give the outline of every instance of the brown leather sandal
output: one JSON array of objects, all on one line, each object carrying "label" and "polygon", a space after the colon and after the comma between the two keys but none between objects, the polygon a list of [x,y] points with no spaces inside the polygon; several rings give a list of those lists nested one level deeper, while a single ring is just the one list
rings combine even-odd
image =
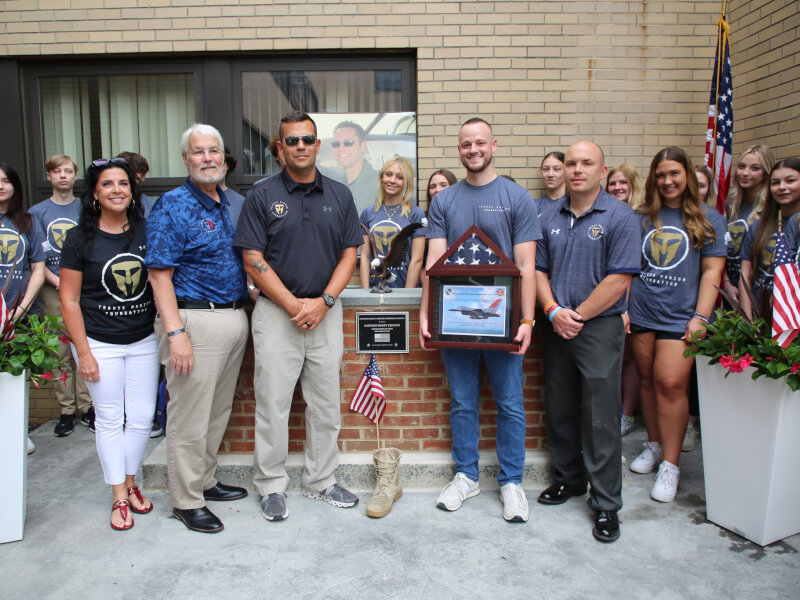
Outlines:
[{"label": "brown leather sandal", "polygon": [[[128,508],[130,505],[129,501],[125,499],[121,499],[115,501],[112,505],[112,512],[117,509],[120,511],[120,515],[123,521],[127,521],[128,515]],[[121,527],[115,526],[111,521],[111,528],[115,530],[122,531],[127,530],[132,528],[134,524],[133,519],[129,525],[124,525]]]},{"label": "brown leather sandal", "polygon": [[[134,485],[127,488],[127,492],[129,496],[134,495],[139,503],[144,506],[144,500],[138,487]],[[138,508],[133,505],[129,503],[130,510],[135,513],[140,514],[145,514],[151,512],[153,509],[153,503],[149,501],[149,506],[145,508]]]}]

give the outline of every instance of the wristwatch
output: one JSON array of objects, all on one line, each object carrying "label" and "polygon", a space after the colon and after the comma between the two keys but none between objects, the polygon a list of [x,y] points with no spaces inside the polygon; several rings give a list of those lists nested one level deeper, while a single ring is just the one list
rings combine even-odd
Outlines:
[{"label": "wristwatch", "polygon": [[332,308],[334,306],[335,302],[335,298],[331,295],[326,293],[322,293],[321,296],[325,303],[328,308]]}]

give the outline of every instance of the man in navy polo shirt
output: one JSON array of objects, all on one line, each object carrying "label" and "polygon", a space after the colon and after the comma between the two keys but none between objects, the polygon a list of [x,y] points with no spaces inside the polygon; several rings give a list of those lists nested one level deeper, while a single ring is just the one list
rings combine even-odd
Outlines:
[{"label": "man in navy polo shirt", "polygon": [[289,483],[285,465],[288,453],[288,420],[293,393],[299,377],[306,406],[305,468],[302,477],[303,494],[345,509],[356,505],[359,498],[337,484],[333,473],[339,462],[337,441],[341,422],[339,372],[343,350],[342,307],[337,298],[354,272],[357,247],[364,241],[352,195],[346,186],[322,175],[316,168],[316,158],[320,145],[315,124],[308,114],[293,110],[281,119],[278,145],[286,163],[283,171],[253,187],[247,196],[234,243],[243,250],[245,270],[261,292],[251,318],[255,358],[254,385],[256,394],[254,484],[261,496],[263,518],[272,521],[288,518],[285,492]]},{"label": "man in navy polo shirt", "polygon": [[159,339],[159,358],[165,369],[170,400],[166,432],[169,487],[174,507],[173,514],[192,530],[207,533],[222,531],[224,525],[206,506],[206,500],[235,500],[248,495],[243,488],[225,485],[216,480],[217,452],[230,416],[234,392],[247,338],[247,318],[242,308],[247,286],[240,255],[233,247],[237,210],[218,185],[224,178],[223,159],[224,143],[219,132],[209,125],[195,124],[184,132],[181,141],[182,156],[189,175],[182,186],[163,195],[155,205],[147,221],[147,265],[159,314],[154,325]]},{"label": "man in navy polo shirt", "polygon": [[581,141],[570,147],[565,159],[567,195],[544,210],[540,216],[543,238],[537,249],[537,296],[549,320],[544,329],[544,356],[548,442],[556,482],[540,494],[539,503],[556,505],[586,492],[587,478],[591,485],[589,507],[595,511],[593,534],[598,541],[611,542],[619,537],[618,510],[622,507],[621,493],[620,378],[625,329],[621,315],[627,310],[625,294],[633,276],[640,271],[639,250],[641,235],[638,219],[628,206],[603,191],[601,184],[607,173],[602,150],[593,142]]}]

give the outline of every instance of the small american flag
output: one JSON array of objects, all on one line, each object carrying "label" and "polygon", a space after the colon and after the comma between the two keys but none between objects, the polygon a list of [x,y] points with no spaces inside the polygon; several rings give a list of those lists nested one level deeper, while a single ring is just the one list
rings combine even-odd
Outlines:
[{"label": "small american flag", "polygon": [[0,341],[7,342],[14,339],[14,333],[12,317],[4,298],[0,291]]},{"label": "small american flag", "polygon": [[713,188],[716,192],[717,208],[724,216],[730,180],[732,157],[732,141],[734,120],[732,99],[733,93],[729,44],[730,28],[723,13],[718,20],[718,38],[714,68],[712,76],[710,100],[708,110],[708,124],[706,138],[705,164],[709,167],[714,177]]},{"label": "small american flag", "polygon": [[785,244],[782,232],[778,231],[775,249],[773,303],[772,337],[784,348],[788,347],[800,331],[800,274],[797,267],[792,260]]},{"label": "small american flag", "polygon": [[354,411],[362,414],[377,424],[382,420],[386,405],[385,396],[381,381],[378,367],[374,354],[372,354],[370,361],[361,379],[350,404],[350,409]]}]

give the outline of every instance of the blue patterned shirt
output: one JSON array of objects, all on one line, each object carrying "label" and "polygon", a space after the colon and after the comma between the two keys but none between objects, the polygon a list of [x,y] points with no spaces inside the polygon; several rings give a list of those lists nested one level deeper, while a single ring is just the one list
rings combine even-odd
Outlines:
[{"label": "blue patterned shirt", "polygon": [[[164,194],[155,205],[147,220],[147,246],[146,261],[149,268],[174,268],[173,281],[177,300],[205,300],[217,303],[227,303],[246,297],[246,281],[242,263],[241,253],[234,249],[233,242],[236,226],[229,211],[227,202],[218,203],[202,191],[187,177],[183,185]],[[224,192],[217,187],[219,198],[225,198]]]}]

